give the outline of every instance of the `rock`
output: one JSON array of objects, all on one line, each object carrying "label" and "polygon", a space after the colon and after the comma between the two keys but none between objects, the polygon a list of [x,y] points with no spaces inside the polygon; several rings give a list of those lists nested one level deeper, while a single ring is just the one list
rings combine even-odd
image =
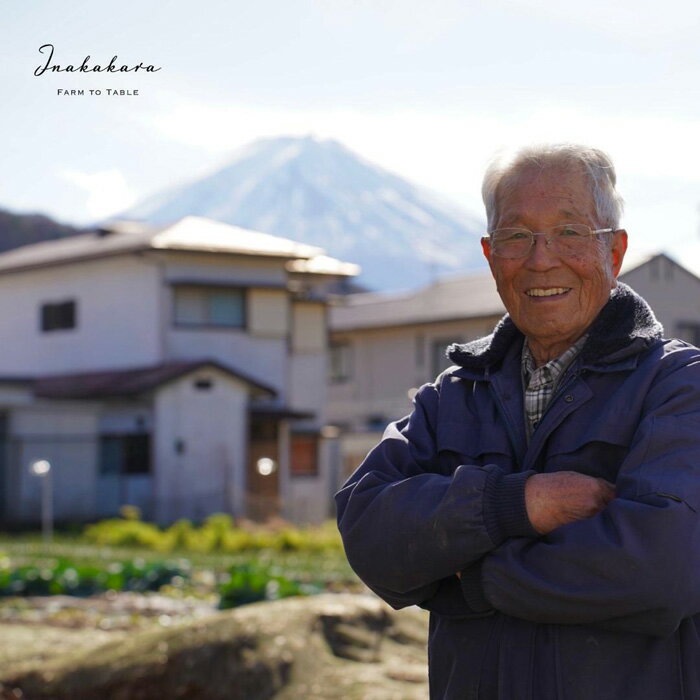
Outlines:
[{"label": "rock", "polygon": [[2,678],[4,697],[20,697],[24,700],[152,700],[156,699],[259,700],[272,697],[287,700],[331,698],[397,700],[427,697],[427,614],[417,608],[396,612],[374,597],[362,595],[328,594],[306,598],[291,598],[269,603],[258,603],[223,612],[173,628],[138,631],[89,649],[60,655],[11,678]]}]

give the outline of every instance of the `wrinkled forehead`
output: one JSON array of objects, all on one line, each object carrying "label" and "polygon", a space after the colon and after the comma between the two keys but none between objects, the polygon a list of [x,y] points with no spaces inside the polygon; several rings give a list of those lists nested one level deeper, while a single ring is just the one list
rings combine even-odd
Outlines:
[{"label": "wrinkled forehead", "polygon": [[586,172],[581,167],[573,165],[569,167],[564,166],[548,167],[526,166],[506,175],[499,184],[496,194],[496,206],[499,220],[527,217],[531,213],[540,213],[544,210],[564,217],[561,222],[567,222],[577,219],[588,219],[596,215],[596,211],[591,182]]}]

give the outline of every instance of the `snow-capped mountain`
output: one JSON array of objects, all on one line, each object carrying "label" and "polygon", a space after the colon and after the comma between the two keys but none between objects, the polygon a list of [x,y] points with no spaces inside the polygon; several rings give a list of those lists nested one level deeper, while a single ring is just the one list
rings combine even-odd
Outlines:
[{"label": "snow-capped mountain", "polygon": [[119,217],[165,224],[188,215],[201,216],[322,247],[332,256],[361,265],[363,272],[357,281],[368,288],[382,290],[413,287],[427,283],[438,275],[483,266],[478,239],[484,225],[478,218],[442,201],[435,195],[359,157],[336,141],[313,138],[282,137],[256,141],[237,152],[227,166],[197,181],[184,184],[149,198]]}]

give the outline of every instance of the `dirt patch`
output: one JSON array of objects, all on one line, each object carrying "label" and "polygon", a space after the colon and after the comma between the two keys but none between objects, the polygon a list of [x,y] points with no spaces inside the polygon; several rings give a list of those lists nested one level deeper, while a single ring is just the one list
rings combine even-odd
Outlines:
[{"label": "dirt patch", "polygon": [[[282,700],[340,698],[409,700],[428,697],[426,661],[427,615],[418,609],[395,612],[375,598],[361,595],[335,594],[250,605],[163,628],[159,625],[132,632],[93,630],[101,635],[52,653],[37,647],[32,657],[22,659],[6,650],[16,639],[17,628],[31,629],[28,625],[3,624],[0,658],[10,663],[0,674],[7,698],[71,700],[151,700],[155,697],[222,700],[278,698]],[[30,626],[36,631],[82,634],[76,630]]]}]

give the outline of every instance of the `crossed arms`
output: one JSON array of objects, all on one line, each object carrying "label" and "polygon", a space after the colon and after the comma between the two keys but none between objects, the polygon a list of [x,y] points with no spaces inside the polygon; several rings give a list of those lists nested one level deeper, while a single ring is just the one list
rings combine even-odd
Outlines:
[{"label": "crossed arms", "polygon": [[396,608],[417,603],[440,614],[466,617],[498,611],[537,622],[598,625],[610,629],[659,635],[671,634],[684,618],[700,611],[700,520],[695,510],[700,504],[700,392],[682,389],[698,382],[695,369],[688,378],[680,368],[656,391],[621,467],[615,485],[575,472],[508,474],[494,465],[463,465],[442,474],[437,458],[434,434],[438,395],[434,386],[423,387],[412,416],[390,426],[381,442],[337,496],[340,528],[350,563],[371,588]]}]

